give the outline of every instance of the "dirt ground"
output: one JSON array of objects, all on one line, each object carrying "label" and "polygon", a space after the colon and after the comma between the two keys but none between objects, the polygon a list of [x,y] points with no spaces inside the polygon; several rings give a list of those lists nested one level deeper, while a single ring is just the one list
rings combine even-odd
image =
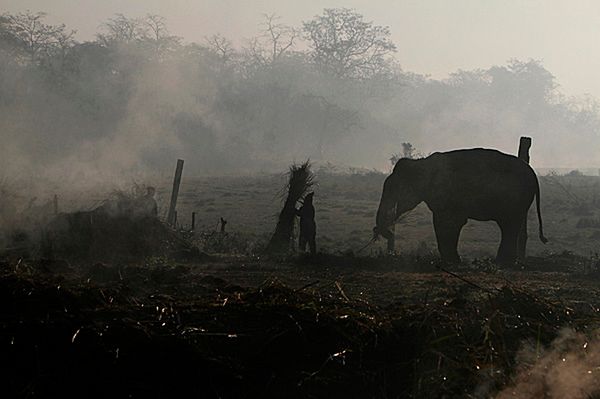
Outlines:
[{"label": "dirt ground", "polygon": [[[178,222],[182,228],[190,228],[192,211],[196,213],[196,231],[201,232],[217,231],[220,216],[228,220],[227,231],[237,234],[253,248],[265,242],[274,229],[276,217],[281,207],[282,200],[280,194],[286,180],[285,174],[253,176],[190,177],[183,174],[178,205]],[[529,255],[547,255],[568,251],[587,256],[595,255],[600,239],[600,176],[565,175],[561,176],[549,174],[539,177],[541,189],[541,202],[545,233],[551,242],[544,246],[537,238],[537,220],[533,208],[529,214]],[[317,169],[316,173],[315,200],[319,247],[327,253],[344,253],[364,246],[371,238],[373,225],[385,175],[378,172],[365,172],[350,174],[335,174],[326,169]],[[396,248],[398,252],[437,252],[430,211],[422,204],[400,220],[396,228]],[[499,229],[494,222],[471,221],[462,230],[459,251],[466,258],[494,257],[500,237]],[[129,186],[117,187],[96,187],[85,192],[76,189],[55,191],[50,190],[38,195],[38,204],[47,197],[48,202],[58,191],[60,211],[69,212],[94,209],[116,188],[128,190]],[[171,192],[170,179],[157,178],[144,184],[156,186],[160,215],[165,219]],[[375,255],[385,248],[382,242],[366,249],[361,255]],[[31,199],[24,195],[17,199],[25,206]]]},{"label": "dirt ground", "polygon": [[[78,264],[57,260],[9,260],[0,264],[0,348],[5,354],[0,366],[11,382],[6,386],[10,397],[165,397],[197,395],[218,398],[288,397],[343,398],[442,397],[502,398],[519,380],[523,369],[534,368],[566,331],[586,337],[584,354],[580,345],[567,353],[577,359],[591,357],[600,347],[594,333],[600,325],[600,273],[582,257],[564,254],[528,260],[529,270],[499,270],[488,260],[479,260],[451,270],[441,270],[433,257],[355,257],[338,255],[280,258],[214,255],[199,262],[180,262],[159,258],[124,264]],[[535,345],[537,356],[528,362],[519,359],[528,345]],[[598,384],[590,382],[581,389],[591,397],[600,392]],[[537,397],[546,391],[533,389],[534,394],[516,397]]]}]

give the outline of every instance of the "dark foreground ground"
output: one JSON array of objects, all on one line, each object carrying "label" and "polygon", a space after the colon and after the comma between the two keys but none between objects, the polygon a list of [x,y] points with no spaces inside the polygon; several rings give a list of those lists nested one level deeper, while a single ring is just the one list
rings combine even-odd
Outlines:
[{"label": "dark foreground ground", "polygon": [[142,262],[117,265],[7,259],[0,264],[0,362],[4,397],[178,397],[245,398],[264,397],[313,398],[562,397],[587,398],[599,393],[600,344],[594,332],[600,325],[600,275],[593,260],[568,254],[528,259],[526,270],[500,271],[488,260],[473,261],[451,270],[465,280],[436,269],[435,258],[400,257],[376,258],[324,255],[314,258],[265,259],[257,257],[212,256],[182,263],[155,258]]}]

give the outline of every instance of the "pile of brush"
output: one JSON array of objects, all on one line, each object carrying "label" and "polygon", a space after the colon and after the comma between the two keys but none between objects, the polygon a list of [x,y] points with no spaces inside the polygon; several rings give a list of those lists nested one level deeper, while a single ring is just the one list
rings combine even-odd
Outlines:
[{"label": "pile of brush", "polygon": [[296,205],[304,195],[308,193],[314,184],[314,175],[310,169],[310,162],[307,161],[299,165],[293,163],[288,173],[289,178],[288,182],[282,191],[282,197],[285,196],[283,208],[279,215],[275,231],[267,246],[267,252],[272,253],[277,253],[286,252],[291,249],[294,233],[294,228],[296,213]]},{"label": "pile of brush", "polygon": [[137,187],[132,193],[117,191],[100,206],[92,210],[69,213],[61,213],[45,226],[41,245],[42,255],[49,258],[61,258],[73,260],[91,260],[107,262],[137,260],[157,256],[190,260],[200,260],[204,257],[196,247],[183,236],[151,214],[142,206],[143,190]]}]

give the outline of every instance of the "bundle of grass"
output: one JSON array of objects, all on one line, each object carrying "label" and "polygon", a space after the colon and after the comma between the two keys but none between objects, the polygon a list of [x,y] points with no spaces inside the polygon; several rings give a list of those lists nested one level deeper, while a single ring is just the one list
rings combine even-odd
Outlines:
[{"label": "bundle of grass", "polygon": [[310,169],[310,162],[307,161],[300,165],[294,164],[290,167],[288,175],[289,181],[282,191],[282,197],[287,193],[283,208],[279,215],[275,231],[267,246],[267,252],[272,253],[284,252],[289,250],[293,235],[296,212],[296,203],[310,190],[314,183],[314,175]]}]

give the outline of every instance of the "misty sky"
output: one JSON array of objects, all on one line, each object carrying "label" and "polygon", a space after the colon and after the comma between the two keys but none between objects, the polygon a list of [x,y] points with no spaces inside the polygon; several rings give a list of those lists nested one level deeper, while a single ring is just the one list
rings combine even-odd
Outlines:
[{"label": "misty sky", "polygon": [[600,1],[587,0],[326,0],[61,0],[0,0],[1,11],[15,12],[26,10],[49,12],[51,22],[63,22],[78,31],[79,40],[92,39],[102,21],[119,12],[134,17],[148,13],[159,14],[167,18],[172,32],[188,41],[202,41],[205,36],[217,32],[236,40],[254,35],[263,13],[276,13],[282,16],[285,23],[296,25],[320,12],[324,7],[345,7],[354,8],[378,24],[390,26],[394,41],[398,47],[397,57],[404,69],[441,78],[458,69],[486,68],[506,62],[510,58],[539,59],[557,78],[565,94],[579,94],[590,93],[600,98]]}]

